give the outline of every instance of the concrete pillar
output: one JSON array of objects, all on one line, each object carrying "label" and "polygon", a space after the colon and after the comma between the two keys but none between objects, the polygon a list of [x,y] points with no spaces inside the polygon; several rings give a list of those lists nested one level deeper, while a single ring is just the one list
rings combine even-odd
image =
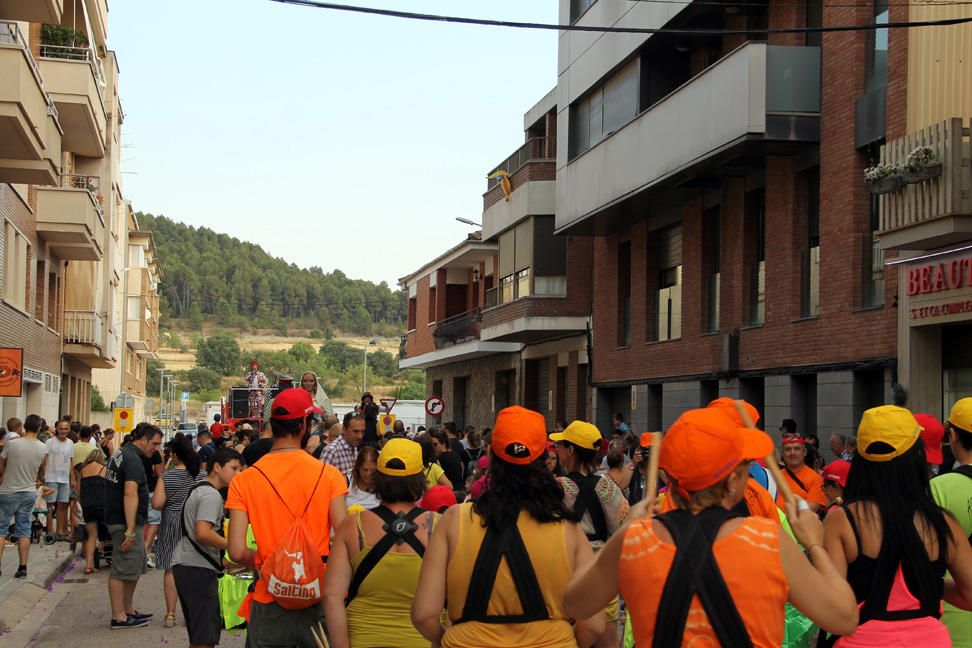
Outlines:
[{"label": "concrete pillar", "polygon": [[805,430],[805,414],[794,396],[791,375],[767,375],[765,379],[764,397],[765,401],[764,410],[761,414],[765,429],[774,439],[779,436],[778,430],[780,422],[785,418],[791,418],[797,422],[799,431]]},{"label": "concrete pillar", "polygon": [[690,409],[694,409],[700,407],[701,389],[699,381],[688,381],[684,382],[663,383],[662,412],[662,428],[667,429],[684,412]]},{"label": "concrete pillar", "polygon": [[634,431],[647,431],[650,410],[652,406],[650,402],[648,390],[648,385],[643,384],[632,386],[633,396],[633,402],[636,407],[631,413],[628,423]]},{"label": "concrete pillar", "polygon": [[854,396],[854,374],[850,371],[836,371],[817,373],[817,425],[818,435],[822,449],[827,449],[832,434],[840,433],[856,437],[856,428]]},{"label": "concrete pillar", "polygon": [[732,378],[720,381],[719,390],[719,397],[727,397],[736,399],[740,398],[740,382],[738,378]]}]

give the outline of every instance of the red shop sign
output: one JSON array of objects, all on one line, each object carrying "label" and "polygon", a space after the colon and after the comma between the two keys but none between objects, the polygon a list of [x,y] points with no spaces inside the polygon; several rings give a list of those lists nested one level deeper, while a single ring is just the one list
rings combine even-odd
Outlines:
[{"label": "red shop sign", "polygon": [[915,267],[908,269],[907,280],[907,295],[926,294],[958,289],[964,287],[972,287],[972,256]]}]

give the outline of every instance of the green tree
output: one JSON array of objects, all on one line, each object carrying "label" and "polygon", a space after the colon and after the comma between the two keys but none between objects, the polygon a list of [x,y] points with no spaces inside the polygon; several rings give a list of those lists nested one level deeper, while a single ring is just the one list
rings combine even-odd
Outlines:
[{"label": "green tree", "polygon": [[93,386],[91,387],[90,406],[92,411],[103,412],[110,411],[110,409],[104,400],[97,387]]},{"label": "green tree", "polygon": [[426,387],[425,383],[413,382],[407,382],[399,385],[396,396],[399,400],[421,400],[426,398]]},{"label": "green tree", "polygon": [[305,365],[312,361],[315,355],[314,348],[309,343],[303,342],[298,342],[292,346],[288,352],[298,363]]},{"label": "green tree", "polygon": [[369,372],[373,372],[376,377],[387,379],[392,379],[397,372],[398,366],[396,358],[388,352],[380,349],[368,354],[368,364]]},{"label": "green tree", "polygon": [[204,390],[218,390],[221,384],[221,375],[211,369],[204,367],[195,367],[187,372],[187,378],[190,390],[194,392],[200,392]]},{"label": "green tree", "polygon": [[197,346],[196,353],[197,364],[212,370],[223,376],[236,375],[240,373],[241,365],[241,353],[240,348],[234,336],[227,332],[215,332]]},{"label": "green tree", "polygon": [[157,359],[148,359],[146,369],[146,390],[150,398],[153,394],[157,397],[160,387],[160,375],[159,370],[165,368],[163,362]]}]

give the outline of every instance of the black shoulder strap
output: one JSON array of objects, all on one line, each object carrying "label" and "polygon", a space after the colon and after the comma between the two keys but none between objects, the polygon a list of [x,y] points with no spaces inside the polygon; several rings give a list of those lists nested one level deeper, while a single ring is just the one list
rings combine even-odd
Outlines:
[{"label": "black shoulder strap", "polygon": [[[189,498],[196,489],[202,486],[208,486],[216,490],[214,486],[205,479],[194,484],[190,489],[187,494],[180,511],[180,520],[182,536],[186,538],[195,550],[219,573],[223,572],[224,568],[221,562],[214,559],[189,535],[185,521],[185,508]],[[222,550],[219,555],[222,556]]]},{"label": "black shoulder strap", "polygon": [[807,488],[803,483],[789,467],[784,467],[785,470],[790,477],[795,483],[798,486],[805,492],[809,492]]},{"label": "black shoulder strap", "polygon": [[420,557],[424,557],[425,547],[418,539],[415,533],[419,528],[414,521],[425,512],[422,508],[416,507],[404,514],[395,514],[384,506],[380,506],[369,510],[384,520],[383,528],[385,535],[371,548],[354,573],[345,602],[347,606],[356,595],[361,585],[371,572],[388,552],[393,545],[407,543],[413,548]]},{"label": "black shoulder strap", "polygon": [[954,469],[952,472],[959,473],[967,477],[972,478],[972,465],[964,464]]},{"label": "black shoulder strap", "polygon": [[657,613],[653,648],[680,648],[683,644],[683,637],[693,595],[697,594],[720,645],[736,648],[751,648],[753,644],[712,553],[712,545],[723,523],[737,514],[720,508],[709,508],[696,515],[682,509],[669,512],[656,518],[669,530],[676,545],[676,554],[664,586]]},{"label": "black shoulder strap", "polygon": [[[472,573],[462,616],[455,624],[473,621],[494,624],[526,623],[550,618],[534,568],[515,521],[500,532],[487,527]],[[498,570],[504,556],[506,558],[523,611],[520,615],[489,615],[487,610],[493,591]]]},{"label": "black shoulder strap", "polygon": [[609,536],[605,515],[595,488],[602,477],[593,474],[585,475],[575,472],[569,474],[568,478],[576,484],[579,490],[573,511],[579,520],[583,518],[585,511],[589,514],[595,530],[594,534],[588,534],[588,539],[592,541],[598,540],[606,541]]}]

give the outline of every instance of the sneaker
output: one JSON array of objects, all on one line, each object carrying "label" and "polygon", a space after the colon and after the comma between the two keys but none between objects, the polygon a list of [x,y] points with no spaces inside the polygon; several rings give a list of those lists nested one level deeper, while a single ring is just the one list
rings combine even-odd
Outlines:
[{"label": "sneaker", "polygon": [[26,567],[19,567],[14,576],[15,578],[22,579],[27,577],[27,571]]},{"label": "sneaker", "polygon": [[148,568],[155,569],[156,565],[155,560],[155,554],[150,552],[147,556],[146,560]]},{"label": "sneaker", "polygon": [[143,620],[147,621],[155,616],[151,613],[141,613],[137,611],[133,614],[129,614],[127,615],[129,619]]},{"label": "sneaker", "polygon": [[112,619],[110,623],[110,627],[112,630],[119,629],[125,629],[143,627],[148,625],[148,619],[138,619],[132,616],[128,616],[125,621],[119,621]]}]

